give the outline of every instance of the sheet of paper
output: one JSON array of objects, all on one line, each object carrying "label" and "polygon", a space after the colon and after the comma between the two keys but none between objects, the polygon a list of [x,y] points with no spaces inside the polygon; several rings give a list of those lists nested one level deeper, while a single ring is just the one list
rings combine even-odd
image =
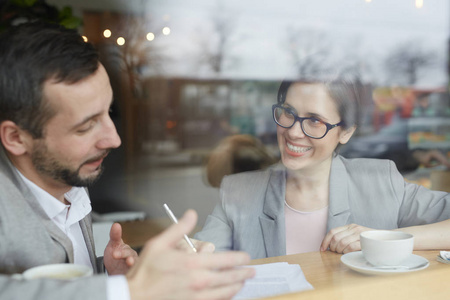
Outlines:
[{"label": "sheet of paper", "polygon": [[242,289],[233,299],[234,300],[255,299],[277,295],[281,294],[313,289],[313,287],[306,279],[299,265],[295,264],[289,264],[285,262],[276,263],[259,265],[248,266],[255,268],[256,272],[255,277],[247,281]]}]

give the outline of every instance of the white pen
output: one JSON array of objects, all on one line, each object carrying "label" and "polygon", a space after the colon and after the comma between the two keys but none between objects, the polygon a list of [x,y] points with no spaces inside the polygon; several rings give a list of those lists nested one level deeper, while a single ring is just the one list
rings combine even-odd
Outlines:
[{"label": "white pen", "polygon": [[[168,205],[164,203],[164,205],[163,205],[167,214],[172,221],[176,224],[178,224],[178,220],[177,219],[171,210],[168,206]],[[197,250],[190,239],[189,238],[186,234],[184,234],[184,238],[185,240],[195,253]]]}]

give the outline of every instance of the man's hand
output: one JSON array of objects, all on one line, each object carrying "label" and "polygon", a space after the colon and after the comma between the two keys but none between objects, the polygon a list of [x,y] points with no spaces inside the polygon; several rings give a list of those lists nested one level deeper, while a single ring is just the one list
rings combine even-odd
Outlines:
[{"label": "man's hand", "polygon": [[372,229],[355,224],[351,224],[340,227],[335,228],[330,230],[322,242],[320,250],[325,252],[329,247],[329,250],[334,252],[341,253],[346,253],[361,250],[360,239],[360,233]]},{"label": "man's hand", "polygon": [[250,260],[248,254],[241,252],[223,252],[215,254],[202,252],[194,253],[188,253],[177,248],[184,235],[189,233],[195,226],[197,217],[194,211],[189,210],[178,222],[156,237],[148,241],[141,252],[139,260],[126,275],[132,300],[150,299],[154,300],[171,299],[206,299],[210,300],[221,299],[231,299],[242,287],[246,279],[253,277],[255,273],[254,268],[235,268],[239,266],[248,264]]},{"label": "man's hand", "polygon": [[105,249],[104,254],[104,264],[107,271],[109,275],[125,274],[135,262],[138,256],[136,252],[128,245],[123,242],[122,237],[122,229],[120,224],[114,223],[111,228],[110,233],[110,240]]}]

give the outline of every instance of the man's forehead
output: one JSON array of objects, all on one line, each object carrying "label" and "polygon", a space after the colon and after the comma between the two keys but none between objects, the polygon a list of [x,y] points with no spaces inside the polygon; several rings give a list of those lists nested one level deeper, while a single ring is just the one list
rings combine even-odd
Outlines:
[{"label": "man's forehead", "polygon": [[48,105],[55,113],[52,119],[57,118],[67,118],[67,123],[78,123],[90,116],[101,113],[108,109],[112,103],[113,99],[112,89],[109,83],[109,79],[105,72],[97,72],[79,81],[74,83],[58,81],[54,78],[47,80],[43,85],[43,97],[44,105]]}]

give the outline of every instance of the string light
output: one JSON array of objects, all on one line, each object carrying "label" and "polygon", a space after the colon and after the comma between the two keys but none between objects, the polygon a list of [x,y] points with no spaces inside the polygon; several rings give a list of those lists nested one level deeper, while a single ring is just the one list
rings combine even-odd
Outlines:
[{"label": "string light", "polygon": [[112,34],[111,30],[107,29],[106,28],[103,32],[103,36],[106,38],[110,38]]},{"label": "string light", "polygon": [[146,39],[149,41],[153,41],[155,39],[155,35],[151,32],[149,32],[148,34],[147,32]]},{"label": "string light", "polygon": [[118,37],[116,41],[119,46],[123,46],[125,43],[125,38],[121,37]]},{"label": "string light", "polygon": [[171,31],[169,27],[165,27],[162,29],[162,33],[165,35],[169,35]]},{"label": "string light", "polygon": [[84,41],[84,42],[88,42],[88,38],[87,37],[83,35],[82,37]]}]

